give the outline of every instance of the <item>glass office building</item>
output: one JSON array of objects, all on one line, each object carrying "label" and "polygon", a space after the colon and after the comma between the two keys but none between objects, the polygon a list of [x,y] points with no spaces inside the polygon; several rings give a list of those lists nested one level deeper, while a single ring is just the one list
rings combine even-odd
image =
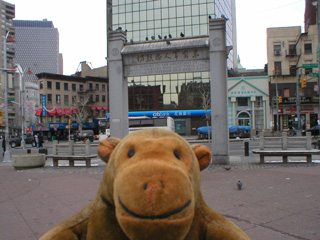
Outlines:
[{"label": "glass office building", "polygon": [[[233,28],[235,16],[235,0],[111,0],[107,0],[107,23],[108,29],[116,29],[120,27],[124,30],[127,30],[127,40],[135,42],[155,41],[166,38],[196,37],[202,35],[209,35],[208,31],[209,15],[213,18],[224,16],[229,19],[227,22],[227,32],[226,37],[228,46],[233,46],[236,50],[235,35],[235,29]],[[210,86],[209,72],[196,72],[192,73],[187,73],[156,75],[133,77],[128,77],[129,91],[129,107],[130,111],[156,110],[182,110],[203,109],[203,99],[200,93],[209,90]],[[228,60],[228,69],[233,68],[233,51],[230,52]],[[204,119],[198,119],[201,123]],[[192,123],[187,125],[192,126]]]}]

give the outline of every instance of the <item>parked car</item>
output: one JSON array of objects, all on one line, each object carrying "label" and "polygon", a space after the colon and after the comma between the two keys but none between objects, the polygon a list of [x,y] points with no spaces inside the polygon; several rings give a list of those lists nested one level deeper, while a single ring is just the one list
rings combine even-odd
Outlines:
[{"label": "parked car", "polygon": [[[21,146],[21,137],[14,137],[9,139],[9,145],[13,148],[20,146]],[[25,135],[24,137],[26,145],[27,144],[31,144],[33,148],[34,147],[36,146],[36,142],[35,141],[34,136],[30,135]]]},{"label": "parked car", "polygon": [[307,132],[311,132],[311,135],[316,136],[320,135],[319,134],[320,129],[320,125],[317,125],[312,127],[309,129],[304,130]]},{"label": "parked car", "polygon": [[94,133],[93,130],[82,130],[82,132],[79,132],[75,135],[70,135],[70,139],[73,140],[74,140],[74,137],[76,137],[76,141],[83,141],[88,140],[93,141],[94,137]]},{"label": "parked car", "polygon": [[[238,138],[236,137],[243,138],[249,138],[251,129],[250,126],[229,126],[229,137],[232,138]],[[203,127],[199,127],[197,130],[199,139],[208,139],[208,127],[204,126]],[[212,138],[212,129],[210,125],[209,129],[210,133],[210,138]]]}]

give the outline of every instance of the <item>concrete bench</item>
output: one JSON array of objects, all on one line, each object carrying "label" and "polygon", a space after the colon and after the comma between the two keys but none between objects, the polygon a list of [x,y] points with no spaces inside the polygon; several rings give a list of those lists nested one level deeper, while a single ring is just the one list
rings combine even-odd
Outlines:
[{"label": "concrete bench", "polygon": [[85,161],[86,167],[91,167],[91,159],[95,158],[98,156],[95,154],[90,154],[90,142],[88,141],[87,140],[85,144],[75,144],[74,142],[70,142],[67,144],[58,144],[56,140],[53,143],[53,152],[51,155],[47,155],[46,158],[52,158],[53,160],[53,164],[54,168],[59,166],[59,161],[61,160],[65,160],[69,161],[69,166],[74,166],[74,162],[77,161]]},{"label": "concrete bench", "polygon": [[28,168],[43,167],[45,164],[45,155],[43,154],[20,154],[16,155],[12,155],[12,163],[13,167],[17,169]]},{"label": "concrete bench", "polygon": [[305,156],[307,164],[312,162],[312,155],[320,155],[320,150],[310,148],[312,144],[311,133],[307,131],[307,135],[304,137],[288,137],[286,132],[283,132],[281,137],[264,137],[263,133],[261,133],[259,138],[260,142],[260,148],[252,150],[252,153],[260,155],[260,162],[261,164],[265,163],[265,156],[282,156],[282,163],[288,163],[288,156]]}]

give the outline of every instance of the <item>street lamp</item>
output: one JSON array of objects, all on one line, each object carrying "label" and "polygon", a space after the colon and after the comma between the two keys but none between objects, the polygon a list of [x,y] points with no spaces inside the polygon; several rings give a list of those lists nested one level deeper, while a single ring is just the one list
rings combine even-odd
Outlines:
[{"label": "street lamp", "polygon": [[23,69],[20,64],[17,64],[13,65],[13,67],[20,76],[20,99],[19,103],[21,110],[21,130],[22,128],[21,137],[21,145],[25,150],[25,138],[24,140],[25,132],[25,99],[24,94],[25,88],[24,83],[25,85],[24,75],[25,73],[29,75],[33,74],[30,68],[26,69]]},{"label": "street lamp", "polygon": [[8,75],[7,77],[8,71],[12,71],[12,69],[7,69],[7,43],[11,43],[15,42],[11,35],[9,35],[10,33],[10,31],[8,31],[5,38],[3,40],[4,63],[3,67],[4,77],[4,97],[5,115],[5,119],[6,123],[5,128],[5,140],[6,148],[4,155],[4,162],[11,162],[11,155],[9,147],[9,130],[8,111]]}]

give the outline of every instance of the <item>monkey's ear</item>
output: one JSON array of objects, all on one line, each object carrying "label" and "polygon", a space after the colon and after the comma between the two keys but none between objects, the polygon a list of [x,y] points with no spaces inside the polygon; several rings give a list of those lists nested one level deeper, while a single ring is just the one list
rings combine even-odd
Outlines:
[{"label": "monkey's ear", "polygon": [[116,146],[120,141],[120,139],[112,137],[110,137],[101,141],[98,147],[98,154],[103,161],[107,163],[108,163],[109,158],[112,152]]},{"label": "monkey's ear", "polygon": [[209,148],[203,145],[195,144],[197,145],[192,145],[192,148],[198,160],[199,165],[200,169],[200,171],[208,167],[210,163],[211,159],[211,152]]}]

